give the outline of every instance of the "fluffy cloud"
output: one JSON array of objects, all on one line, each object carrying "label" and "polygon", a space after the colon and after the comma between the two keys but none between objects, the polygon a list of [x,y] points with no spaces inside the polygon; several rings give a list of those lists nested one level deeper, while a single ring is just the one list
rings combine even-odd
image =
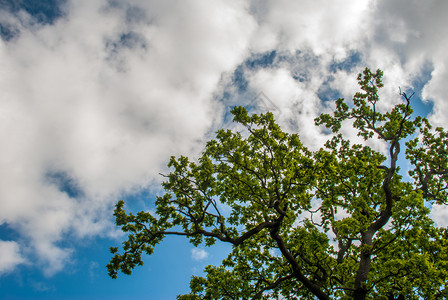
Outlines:
[{"label": "fluffy cloud", "polygon": [[440,205],[434,204],[432,207],[431,213],[431,217],[436,221],[436,225],[440,227],[443,227],[448,228],[448,206],[444,205]]},{"label": "fluffy cloud", "polygon": [[357,48],[366,36],[372,32],[368,29],[372,8],[372,1],[364,0],[359,1],[341,0],[328,2],[323,0],[315,1],[292,1],[284,0],[278,1],[252,1],[252,11],[260,26],[252,41],[254,48],[266,51],[273,48],[289,50],[294,52],[299,49],[310,48],[317,55],[337,54],[345,56],[347,50],[351,47]]},{"label": "fluffy cloud", "polygon": [[198,261],[204,260],[208,258],[208,252],[203,249],[193,248],[191,251],[191,256],[193,260]]},{"label": "fluffy cloud", "polygon": [[0,42],[1,69],[0,82],[2,89],[0,136],[6,148],[0,159],[1,170],[0,197],[0,223],[6,223],[27,241],[22,247],[29,246],[35,250],[39,262],[49,274],[59,271],[70,257],[71,249],[64,249],[55,245],[67,232],[79,237],[103,233],[110,224],[106,212],[121,194],[135,191],[155,181],[170,155],[198,151],[201,146],[200,142],[219,112],[211,97],[222,73],[231,70],[246,53],[248,38],[255,23],[247,13],[244,2],[211,1],[206,3],[195,1],[178,1],[169,6],[160,1],[130,1],[125,4],[109,1],[75,1],[66,3],[66,18],[58,19],[53,25],[25,24],[17,21],[21,34],[8,42]]},{"label": "fluffy cloud", "polygon": [[279,113],[277,117],[284,128],[290,127],[292,119],[293,128],[289,128],[299,133],[307,145],[311,147],[322,146],[324,137],[319,128],[310,125],[314,123],[314,118],[318,115],[320,107],[320,101],[317,95],[317,89],[320,84],[315,82],[298,82],[292,77],[289,69],[281,68],[272,70],[262,69],[253,74],[250,79],[249,84],[250,88],[261,91],[278,107]]},{"label": "fluffy cloud", "polygon": [[25,263],[25,259],[22,256],[20,252],[19,246],[16,242],[12,241],[0,241],[0,275],[9,272],[14,269],[17,265]]},{"label": "fluffy cloud", "polygon": [[419,74],[427,63],[432,66],[431,80],[425,85],[422,96],[424,100],[430,100],[434,102],[434,109],[431,119],[435,124],[446,126],[448,122],[448,118],[444,112],[447,108],[445,97],[448,91],[445,83],[448,79],[448,73],[446,69],[448,62],[448,56],[445,50],[448,45],[448,38],[444,31],[448,23],[445,13],[448,9],[448,2],[441,0],[433,0],[422,2],[412,2],[401,0],[389,1],[378,1],[374,19],[376,31],[375,38],[375,50],[372,50],[372,59],[379,65],[384,63],[384,68],[389,65],[393,65],[396,70],[401,70],[401,79]]},{"label": "fluffy cloud", "polygon": [[[316,147],[323,141],[323,134],[313,126],[313,120],[320,111],[332,109],[326,101],[338,96],[350,98],[356,89],[355,74],[365,66],[384,68],[386,77],[385,108],[399,101],[396,88],[410,86],[428,64],[434,66],[430,80],[424,87],[423,97],[435,101],[433,121],[446,126],[445,102],[448,58],[445,51],[448,39],[444,33],[446,4],[442,1],[409,2],[404,0],[390,1],[345,0],[331,1],[198,1],[91,0],[87,1],[67,1],[62,8],[62,17],[43,25],[24,12],[12,14],[0,11],[0,21],[18,35],[0,43],[0,136],[3,144],[0,162],[0,224],[7,223],[22,239],[4,244],[10,252],[8,270],[22,261],[23,249],[32,249],[48,275],[61,270],[70,258],[73,249],[57,247],[57,243],[69,235],[76,238],[102,234],[112,235],[110,220],[111,205],[120,197],[137,192],[144,186],[157,186],[158,176],[170,155],[198,153],[203,146],[204,138],[220,124],[227,106],[252,101],[261,91],[279,110],[280,122],[288,129],[298,131],[309,146]],[[271,60],[263,65],[268,53],[274,53]],[[235,70],[239,70],[241,78],[235,79]],[[237,88],[243,81],[247,82],[244,88]]]}]

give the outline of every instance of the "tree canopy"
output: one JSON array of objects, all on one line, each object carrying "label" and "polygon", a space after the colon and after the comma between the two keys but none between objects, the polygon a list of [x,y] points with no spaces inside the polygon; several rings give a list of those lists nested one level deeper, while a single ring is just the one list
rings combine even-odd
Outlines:
[{"label": "tree canopy", "polygon": [[[323,113],[315,121],[316,126],[323,125],[333,131],[324,147],[314,152],[303,145],[298,135],[282,131],[271,113],[250,115],[244,107],[233,107],[234,122],[244,125],[245,131],[219,130],[215,139],[208,142],[200,158],[194,162],[185,156],[171,158],[169,165],[171,171],[163,184],[166,194],[156,199],[156,214],[142,211],[135,214],[125,212],[123,201],[118,202],[114,213],[117,224],[128,236],[121,249],[110,247],[113,256],[107,267],[111,277],[116,278],[119,271],[129,275],[135,267],[142,264],[142,254],[151,255],[155,246],[171,235],[186,236],[193,245],[213,246],[217,242],[231,243],[232,251],[220,266],[207,266],[203,276],[193,276],[190,283],[191,293],[177,299],[321,299],[435,299],[448,297],[448,229],[436,227],[429,215],[433,203],[446,205],[448,184],[448,133],[441,128],[433,128],[427,119],[413,114],[410,96],[400,91],[403,102],[382,113],[378,105],[380,98],[377,91],[383,86],[381,70],[374,72],[366,68],[358,77],[360,89],[351,102],[338,98],[333,115]],[[350,122],[364,140],[376,139],[388,147],[385,154],[365,145],[353,144],[339,132],[343,122]],[[399,173],[398,158],[409,162],[409,176]]]}]

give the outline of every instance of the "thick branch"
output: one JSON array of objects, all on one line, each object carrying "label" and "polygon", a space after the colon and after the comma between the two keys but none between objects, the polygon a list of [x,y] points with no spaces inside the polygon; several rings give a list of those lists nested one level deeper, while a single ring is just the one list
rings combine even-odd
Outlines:
[{"label": "thick branch", "polygon": [[[378,230],[385,226],[391,217],[394,200],[390,185],[392,178],[395,174],[398,157],[400,150],[400,145],[399,141],[404,127],[404,122],[408,116],[406,112],[401,120],[399,128],[395,136],[392,140],[389,150],[390,158],[390,168],[384,168],[386,171],[386,175],[383,181],[382,187],[385,194],[385,201],[386,205],[385,209],[381,211],[379,218],[373,223],[369,227],[362,235],[361,246],[364,247],[361,252],[359,267],[356,276],[354,298],[357,299],[365,299],[367,292],[366,288],[362,285],[366,284],[368,274],[370,270],[371,258],[373,243],[373,237]],[[407,104],[407,108],[409,105],[409,98],[405,97]]]},{"label": "thick branch", "polygon": [[161,231],[153,233],[147,231],[151,236],[168,235],[188,236],[187,237],[198,235],[202,235],[207,237],[211,237],[219,239],[221,241],[230,243],[234,245],[239,245],[252,236],[258,233],[266,228],[273,228],[276,226],[276,222],[264,222],[244,233],[237,238],[232,238],[226,234],[225,236],[220,233],[212,232],[200,229],[190,233],[186,232],[178,231]]},{"label": "thick branch", "polygon": [[[280,224],[272,229],[270,233],[271,237],[275,240],[282,254],[287,260],[291,266],[293,270],[293,275],[311,292],[319,299],[323,299],[328,300],[330,299],[328,295],[321,290],[318,285],[317,285],[311,281],[305,276],[302,273],[299,265],[291,253],[287,248],[283,240],[279,234],[279,230]],[[282,217],[280,220],[281,221]]]}]

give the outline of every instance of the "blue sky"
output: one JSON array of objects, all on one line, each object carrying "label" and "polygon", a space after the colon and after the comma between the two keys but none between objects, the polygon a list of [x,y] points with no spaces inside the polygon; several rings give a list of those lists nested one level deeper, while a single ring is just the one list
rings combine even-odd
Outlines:
[{"label": "blue sky", "polygon": [[[383,69],[385,86],[382,92],[382,108],[386,109],[399,102],[398,88],[415,92],[415,107],[435,124],[448,128],[448,85],[447,22],[448,2],[443,0],[414,1],[400,0],[266,0],[262,1],[136,0],[61,0],[31,1],[0,0],[0,138],[2,142],[2,154],[0,158],[0,299],[172,299],[178,294],[187,292],[190,275],[199,273],[207,264],[218,264],[230,248],[226,246],[196,249],[181,238],[169,238],[130,276],[121,275],[115,280],[108,278],[105,266],[110,258],[108,247],[119,245],[124,238],[113,224],[112,209],[119,199],[125,199],[130,210],[151,210],[156,196],[161,194],[161,176],[171,155],[197,156],[217,129],[229,125],[229,107],[244,104],[254,112],[268,108],[273,110],[283,129],[299,133],[305,145],[315,150],[326,140],[325,131],[312,125],[318,113],[332,111],[331,101],[339,97],[351,98],[357,90],[356,76],[365,66]],[[434,206],[432,216],[439,226],[448,226],[448,211],[446,207]],[[359,141],[349,126],[342,131],[354,141]]]}]

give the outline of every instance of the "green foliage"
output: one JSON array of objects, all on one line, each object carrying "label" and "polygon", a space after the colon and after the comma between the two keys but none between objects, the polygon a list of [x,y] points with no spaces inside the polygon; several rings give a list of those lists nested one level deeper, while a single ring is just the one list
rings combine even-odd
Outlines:
[{"label": "green foliage", "polygon": [[[204,277],[193,276],[190,284],[192,292],[177,299],[276,299],[281,296],[286,299],[397,299],[441,298],[447,296],[446,283],[448,279],[448,230],[434,226],[429,216],[431,203],[447,204],[448,152],[448,133],[441,128],[432,129],[428,121],[420,117],[412,118],[411,98],[402,92],[403,102],[387,112],[378,111],[378,91],[382,86],[382,72],[366,70],[357,78],[362,92],[356,93],[352,103],[338,98],[333,115],[323,114],[316,119],[316,125],[325,125],[335,133],[322,148],[313,152],[302,144],[298,135],[282,132],[271,113],[251,115],[242,107],[233,108],[234,121],[245,126],[247,134],[225,130],[218,131],[215,139],[208,142],[199,161],[190,161],[187,157],[171,158],[169,165],[171,170],[162,186],[168,192],[156,200],[156,215],[141,211],[135,215],[125,212],[123,200],[118,203],[115,210],[116,224],[129,235],[120,254],[117,247],[111,247],[112,258],[107,267],[111,277],[116,278],[119,271],[129,275],[135,267],[142,264],[141,254],[152,254],[154,247],[168,235],[186,236],[193,245],[213,246],[216,242],[232,243],[232,251],[220,266],[207,266]],[[365,140],[376,138],[389,149],[384,155],[364,145],[352,144],[339,133],[342,122],[349,120]],[[407,139],[405,154],[411,166],[408,179],[402,179],[397,164],[402,144]]]}]

